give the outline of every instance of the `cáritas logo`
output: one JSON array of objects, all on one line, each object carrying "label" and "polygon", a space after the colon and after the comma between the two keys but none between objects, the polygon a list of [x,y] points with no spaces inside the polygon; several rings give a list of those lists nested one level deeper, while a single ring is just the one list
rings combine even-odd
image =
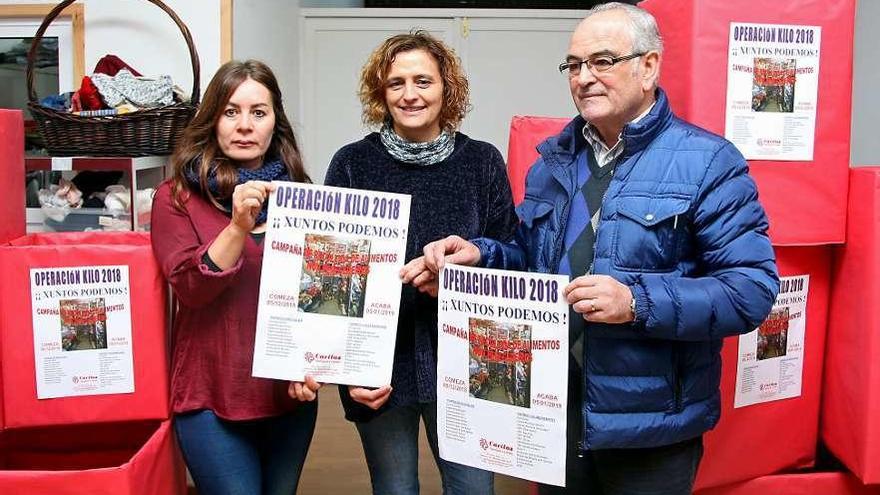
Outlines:
[{"label": "c\u00e1ritas logo", "polygon": [[503,443],[498,443],[494,441],[488,440],[484,438],[480,438],[479,443],[480,447],[484,450],[491,450],[504,453],[511,454],[513,453],[514,449],[513,447]]},{"label": "c\u00e1ritas logo", "polygon": [[304,355],[305,361],[311,364],[314,360],[320,363],[336,363],[341,362],[342,358],[340,355],[334,354],[327,354],[307,352]]}]

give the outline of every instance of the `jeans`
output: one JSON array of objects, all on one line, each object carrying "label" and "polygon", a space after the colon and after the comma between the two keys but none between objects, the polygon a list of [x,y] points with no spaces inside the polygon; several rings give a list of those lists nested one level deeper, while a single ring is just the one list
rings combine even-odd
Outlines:
[{"label": "jeans", "polygon": [[494,493],[494,473],[444,460],[439,457],[437,431],[437,406],[436,402],[415,404],[393,408],[367,422],[355,423],[362,442],[371,478],[373,493],[377,495],[406,495],[419,493],[418,466],[418,439],[420,418],[424,422],[430,447],[440,472],[444,495],[481,495]]},{"label": "jeans", "polygon": [[186,462],[200,495],[288,495],[295,494],[302,469],[313,434],[317,415],[317,401],[301,404],[292,412],[281,416],[264,419],[245,421],[229,421],[219,418],[209,409],[178,415],[174,419],[175,431]]},{"label": "jeans", "polygon": [[596,495],[690,495],[699,463],[703,453],[702,436],[670,445],[650,448],[593,450],[580,454],[577,447],[582,431],[581,417],[582,395],[582,368],[570,358],[567,422],[566,488],[544,485],[539,486],[540,495],[583,494]]}]

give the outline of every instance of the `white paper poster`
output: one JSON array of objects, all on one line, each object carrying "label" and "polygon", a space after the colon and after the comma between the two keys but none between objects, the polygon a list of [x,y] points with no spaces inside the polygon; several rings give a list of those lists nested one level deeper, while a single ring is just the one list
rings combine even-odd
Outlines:
[{"label": "white paper poster", "polygon": [[30,269],[37,399],[134,392],[129,272],[128,266],[91,266]]},{"label": "white paper poster", "polygon": [[568,306],[562,293],[569,280],[565,276],[495,270],[448,265],[441,272],[438,324],[438,433],[440,456],[446,460],[525,479],[560,486],[565,485],[568,342]]},{"label": "white paper poster", "polygon": [[806,322],[806,308],[809,289],[809,274],[801,276],[781,277],[779,294],[767,319],[755,330],[739,337],[739,344],[735,399],[734,408],[801,396],[804,359],[804,346]]},{"label": "white paper poster", "polygon": [[369,386],[390,384],[401,290],[399,271],[404,262],[410,206],[410,196],[297,183],[277,182],[277,190],[270,195],[260,291],[252,376],[302,381],[307,373],[320,382]]},{"label": "white paper poster", "polygon": [[798,161],[809,161],[813,159],[819,74],[821,27],[808,26],[742,23],[731,23],[729,46],[725,137],[734,143],[746,159]]}]

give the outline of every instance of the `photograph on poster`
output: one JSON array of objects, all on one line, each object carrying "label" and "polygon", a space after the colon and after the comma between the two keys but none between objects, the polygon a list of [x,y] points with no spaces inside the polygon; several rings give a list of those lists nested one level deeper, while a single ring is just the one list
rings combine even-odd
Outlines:
[{"label": "photograph on poster", "polygon": [[752,97],[752,110],[756,112],[782,112],[789,113],[793,112],[796,80],[796,59],[754,58]]},{"label": "photograph on poster", "polygon": [[59,310],[61,326],[61,351],[73,351],[103,349],[107,349],[106,324],[106,308],[104,298],[93,298],[87,299],[59,300]]},{"label": "photograph on poster", "polygon": [[531,402],[530,394],[531,370],[531,326],[527,325],[507,323],[484,319],[469,318],[469,367],[468,371],[470,396],[476,398],[529,409]]},{"label": "photograph on poster", "polygon": [[757,334],[757,340],[756,359],[760,361],[766,359],[781,357],[787,355],[787,338],[789,322],[789,307],[782,307],[773,309],[765,321],[759,326]]},{"label": "photograph on poster", "polygon": [[306,234],[303,255],[298,308],[302,312],[362,318],[364,310],[364,297],[369,267],[371,243],[369,239],[349,238],[328,235]]}]

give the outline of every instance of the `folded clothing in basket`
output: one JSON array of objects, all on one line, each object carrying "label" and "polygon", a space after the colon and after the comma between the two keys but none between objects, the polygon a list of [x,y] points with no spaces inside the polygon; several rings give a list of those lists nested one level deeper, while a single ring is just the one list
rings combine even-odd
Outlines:
[{"label": "folded clothing in basket", "polygon": [[122,69],[114,77],[99,73],[93,74],[91,78],[105,103],[110,107],[116,107],[123,104],[129,103],[142,108],[150,108],[160,106],[165,106],[173,104],[173,84],[170,76],[166,75],[161,76],[157,79],[138,78],[126,69]]}]

